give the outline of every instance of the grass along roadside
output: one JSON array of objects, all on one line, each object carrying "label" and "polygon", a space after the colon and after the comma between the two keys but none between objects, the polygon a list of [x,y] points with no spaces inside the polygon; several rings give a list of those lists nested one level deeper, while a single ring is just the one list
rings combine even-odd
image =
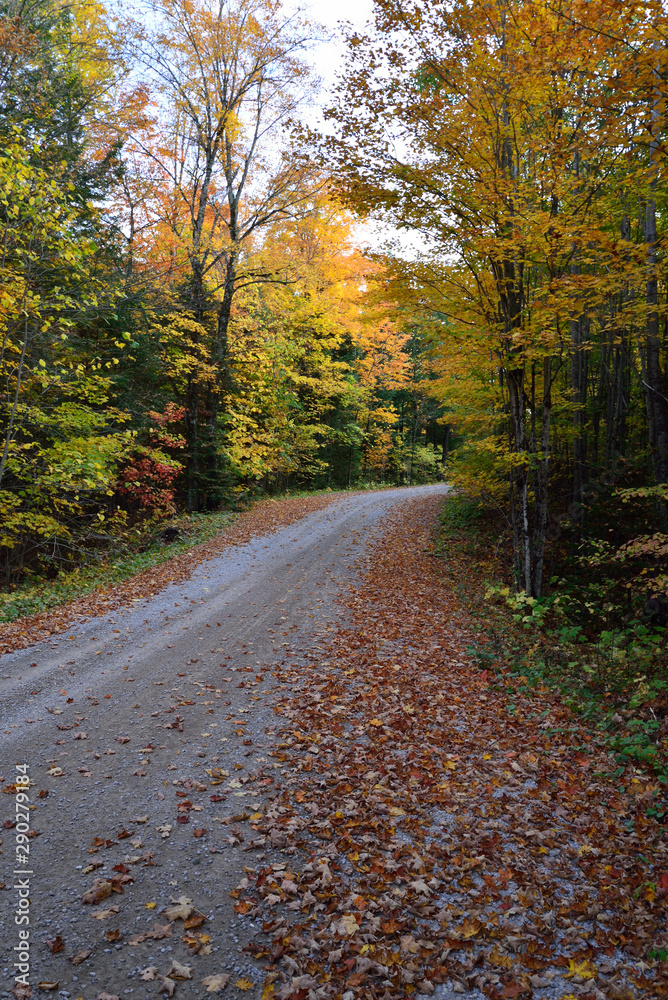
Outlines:
[{"label": "grass along roadside", "polygon": [[651,774],[658,783],[654,799],[649,805],[647,814],[668,822],[668,668],[663,630],[635,620],[616,630],[587,636],[568,614],[568,602],[559,607],[563,586],[555,586],[549,597],[539,602],[527,602],[523,595],[512,595],[498,548],[498,525],[463,494],[449,494],[444,505],[434,549],[443,573],[469,614],[477,638],[467,650],[481,668],[497,675],[496,690],[505,690],[511,717],[514,696],[542,687],[548,688],[613,751],[618,765],[614,777],[623,785],[637,769]]},{"label": "grass along roadside", "polygon": [[151,541],[136,550],[129,548],[114,555],[108,552],[98,561],[80,566],[68,573],[61,573],[53,580],[29,580],[12,590],[0,591],[0,622],[9,622],[55,608],[88,595],[95,591],[119,584],[138,574],[156,567],[202,543],[207,542],[229,529],[238,515],[228,511],[211,513],[184,515],[168,522],[179,530],[176,540],[168,544],[161,538],[165,525],[157,527]]},{"label": "grass along roadside", "polygon": [[[29,588],[25,591],[26,602],[21,609],[21,616],[10,620],[0,620],[0,655],[26,647],[68,630],[80,621],[101,616],[135,601],[149,599],[169,585],[189,578],[201,563],[218,556],[228,546],[243,545],[255,537],[269,534],[329,505],[338,494],[326,493],[262,499],[243,511],[233,514],[228,512],[197,517],[188,534],[174,544],[137,553],[119,566],[109,568],[110,579],[105,579],[98,565],[95,572],[81,581],[70,581],[71,587],[54,588],[51,593],[36,595],[34,599],[51,600],[44,610],[26,611]],[[204,540],[197,540],[197,531],[203,531]],[[147,560],[141,569],[141,558]]]}]

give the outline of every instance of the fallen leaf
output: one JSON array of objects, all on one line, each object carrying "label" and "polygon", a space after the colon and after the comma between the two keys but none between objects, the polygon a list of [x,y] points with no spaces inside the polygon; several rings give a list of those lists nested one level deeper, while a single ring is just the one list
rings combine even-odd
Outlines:
[{"label": "fallen leaf", "polygon": [[346,935],[351,936],[357,932],[359,926],[355,917],[353,914],[344,914],[338,923],[337,928],[337,932],[342,935]]},{"label": "fallen leaf", "polygon": [[55,954],[60,951],[64,948],[64,943],[63,939],[59,934],[55,938],[51,939],[46,939],[46,942],[51,954]]},{"label": "fallen leaf", "polygon": [[98,879],[89,890],[82,895],[82,902],[85,904],[95,904],[112,895],[113,887],[110,881],[103,879]]},{"label": "fallen leaf", "polygon": [[221,974],[223,973],[209,976],[202,979],[202,984],[208,992],[212,993],[222,991],[226,986],[230,978],[230,974]]},{"label": "fallen leaf", "polygon": [[120,912],[120,905],[114,905],[107,909],[103,909],[92,912],[91,916],[96,919],[100,920],[104,920]]},{"label": "fallen leaf", "polygon": [[89,949],[85,949],[80,951],[70,958],[69,960],[72,964],[76,966],[80,964],[88,958],[92,954],[93,948]]},{"label": "fallen leaf", "polygon": [[596,966],[586,960],[578,962],[572,958],[569,962],[569,971],[564,974],[566,978],[578,978],[584,980],[588,980],[596,978],[597,974],[597,970]]},{"label": "fallen leaf", "polygon": [[170,921],[181,920],[186,920],[193,911],[192,899],[182,896],[177,899],[170,900],[174,905],[166,909],[165,912]]},{"label": "fallen leaf", "polygon": [[172,964],[167,974],[169,977],[173,977],[177,979],[192,979],[192,968],[179,963],[176,959],[172,959]]},{"label": "fallen leaf", "polygon": [[176,982],[169,977],[160,975],[158,978],[162,985],[158,993],[165,993],[168,997],[172,997],[176,988]]}]

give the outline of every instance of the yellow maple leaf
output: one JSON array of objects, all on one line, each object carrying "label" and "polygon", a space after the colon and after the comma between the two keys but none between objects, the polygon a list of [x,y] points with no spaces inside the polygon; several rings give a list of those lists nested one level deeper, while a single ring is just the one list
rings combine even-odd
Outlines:
[{"label": "yellow maple leaf", "polygon": [[496,965],[503,968],[510,969],[512,966],[512,959],[507,955],[503,955],[495,946],[490,953],[490,960]]},{"label": "yellow maple leaf", "polygon": [[155,908],[157,903],[153,902],[148,902],[150,903],[145,904],[145,908],[150,910]]},{"label": "yellow maple leaf", "polygon": [[597,974],[597,970],[596,966],[586,960],[578,963],[576,960],[572,959],[569,962],[569,972],[565,973],[565,978],[570,978],[577,977],[584,980],[596,978]]},{"label": "yellow maple leaf", "polygon": [[383,725],[382,721],[377,718],[371,719],[369,724],[375,727],[379,727]]},{"label": "yellow maple leaf", "polygon": [[264,986],[262,994],[261,1000],[271,1000],[275,993],[275,988],[272,983],[268,983]]},{"label": "yellow maple leaf", "polygon": [[253,989],[254,983],[245,977],[240,979],[235,982],[235,986],[239,989],[243,991],[248,991]]}]

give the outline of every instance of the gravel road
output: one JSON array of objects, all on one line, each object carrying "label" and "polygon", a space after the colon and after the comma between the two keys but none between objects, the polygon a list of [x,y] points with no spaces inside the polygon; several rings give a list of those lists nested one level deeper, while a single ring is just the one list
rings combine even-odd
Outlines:
[{"label": "gravel road", "polygon": [[26,771],[31,780],[29,862],[18,866],[15,844],[24,819],[14,827],[16,797],[8,793],[0,802],[0,821],[4,821],[0,859],[0,921],[1,997],[11,997],[22,926],[14,921],[20,901],[19,879],[30,880],[30,981],[34,995],[43,995],[37,984],[54,984],[51,995],[94,1000],[102,992],[135,999],[152,996],[203,997],[214,994],[217,976],[232,977],[224,994],[260,1000],[262,972],[245,953],[230,892],[258,859],[284,867],[285,857],[253,829],[253,823],[280,787],[280,765],[270,756],[276,720],[271,708],[274,664],[308,651],[309,638],[331,630],[341,614],[335,597],[356,576],[366,548],[390,508],[420,495],[448,490],[442,485],[338,496],[330,505],[281,530],[227,550],[197,568],[189,580],[33,647],[0,657],[0,787],[4,791]]}]

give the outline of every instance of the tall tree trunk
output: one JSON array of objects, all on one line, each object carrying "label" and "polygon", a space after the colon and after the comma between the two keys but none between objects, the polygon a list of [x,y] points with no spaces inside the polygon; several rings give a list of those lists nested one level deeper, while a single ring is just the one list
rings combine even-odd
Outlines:
[{"label": "tall tree trunk", "polygon": [[572,348],[571,371],[571,387],[573,406],[573,426],[574,430],[573,445],[573,478],[572,493],[573,515],[575,520],[581,520],[581,504],[583,488],[588,480],[586,424],[587,384],[588,370],[588,352],[585,346],[587,339],[587,321],[582,315],[570,321],[570,328]]},{"label": "tall tree trunk", "polygon": [[519,586],[529,595],[533,593],[532,576],[531,543],[528,494],[528,469],[527,465],[524,397],[524,368],[507,369],[506,376],[509,394],[510,416],[512,442],[515,458],[512,470],[513,494],[514,530],[519,562]]},{"label": "tall tree trunk", "polygon": [[661,351],[658,300],[658,272],[655,193],[657,178],[659,151],[658,135],[659,121],[659,97],[657,93],[652,111],[652,132],[649,167],[650,175],[649,194],[645,207],[644,233],[645,237],[647,270],[646,293],[647,314],[644,388],[655,483],[668,482],[668,415],[661,368]]},{"label": "tall tree trunk", "polygon": [[449,424],[444,425],[444,433],[442,447],[442,456],[441,461],[444,466],[449,456],[449,444],[450,440],[451,428]]},{"label": "tall tree trunk", "polygon": [[199,428],[198,424],[199,410],[199,391],[195,383],[191,381],[187,389],[185,412],[185,425],[187,448],[186,488],[187,492],[187,508],[189,512],[197,511],[200,505],[199,476]]},{"label": "tall tree trunk", "polygon": [[[200,430],[199,421],[200,399],[200,388],[191,375],[186,391],[185,414],[185,429],[187,456],[186,477],[186,495],[187,508],[190,513],[199,510],[202,505],[202,493],[200,477]],[[205,290],[197,238],[195,238],[191,264],[192,285],[191,296],[193,314],[197,323],[202,323],[205,310]]]},{"label": "tall tree trunk", "polygon": [[551,395],[552,379],[552,359],[548,357],[543,360],[543,388],[541,422],[540,456],[537,461],[534,512],[532,596],[540,598],[543,588],[543,576],[548,517],[548,497],[550,454],[550,434],[552,399]]},{"label": "tall tree trunk", "polygon": [[[570,329],[572,350],[571,361],[571,395],[573,406],[573,475],[571,499],[573,520],[580,522],[582,515],[581,505],[583,489],[587,482],[588,476],[587,460],[586,419],[588,354],[584,348],[586,337],[586,320],[579,310],[571,314]],[[581,166],[580,151],[576,149],[573,155],[572,169],[575,177],[579,179]],[[574,277],[581,274],[578,251],[575,247],[571,273]],[[579,185],[574,192],[579,193]]]}]

